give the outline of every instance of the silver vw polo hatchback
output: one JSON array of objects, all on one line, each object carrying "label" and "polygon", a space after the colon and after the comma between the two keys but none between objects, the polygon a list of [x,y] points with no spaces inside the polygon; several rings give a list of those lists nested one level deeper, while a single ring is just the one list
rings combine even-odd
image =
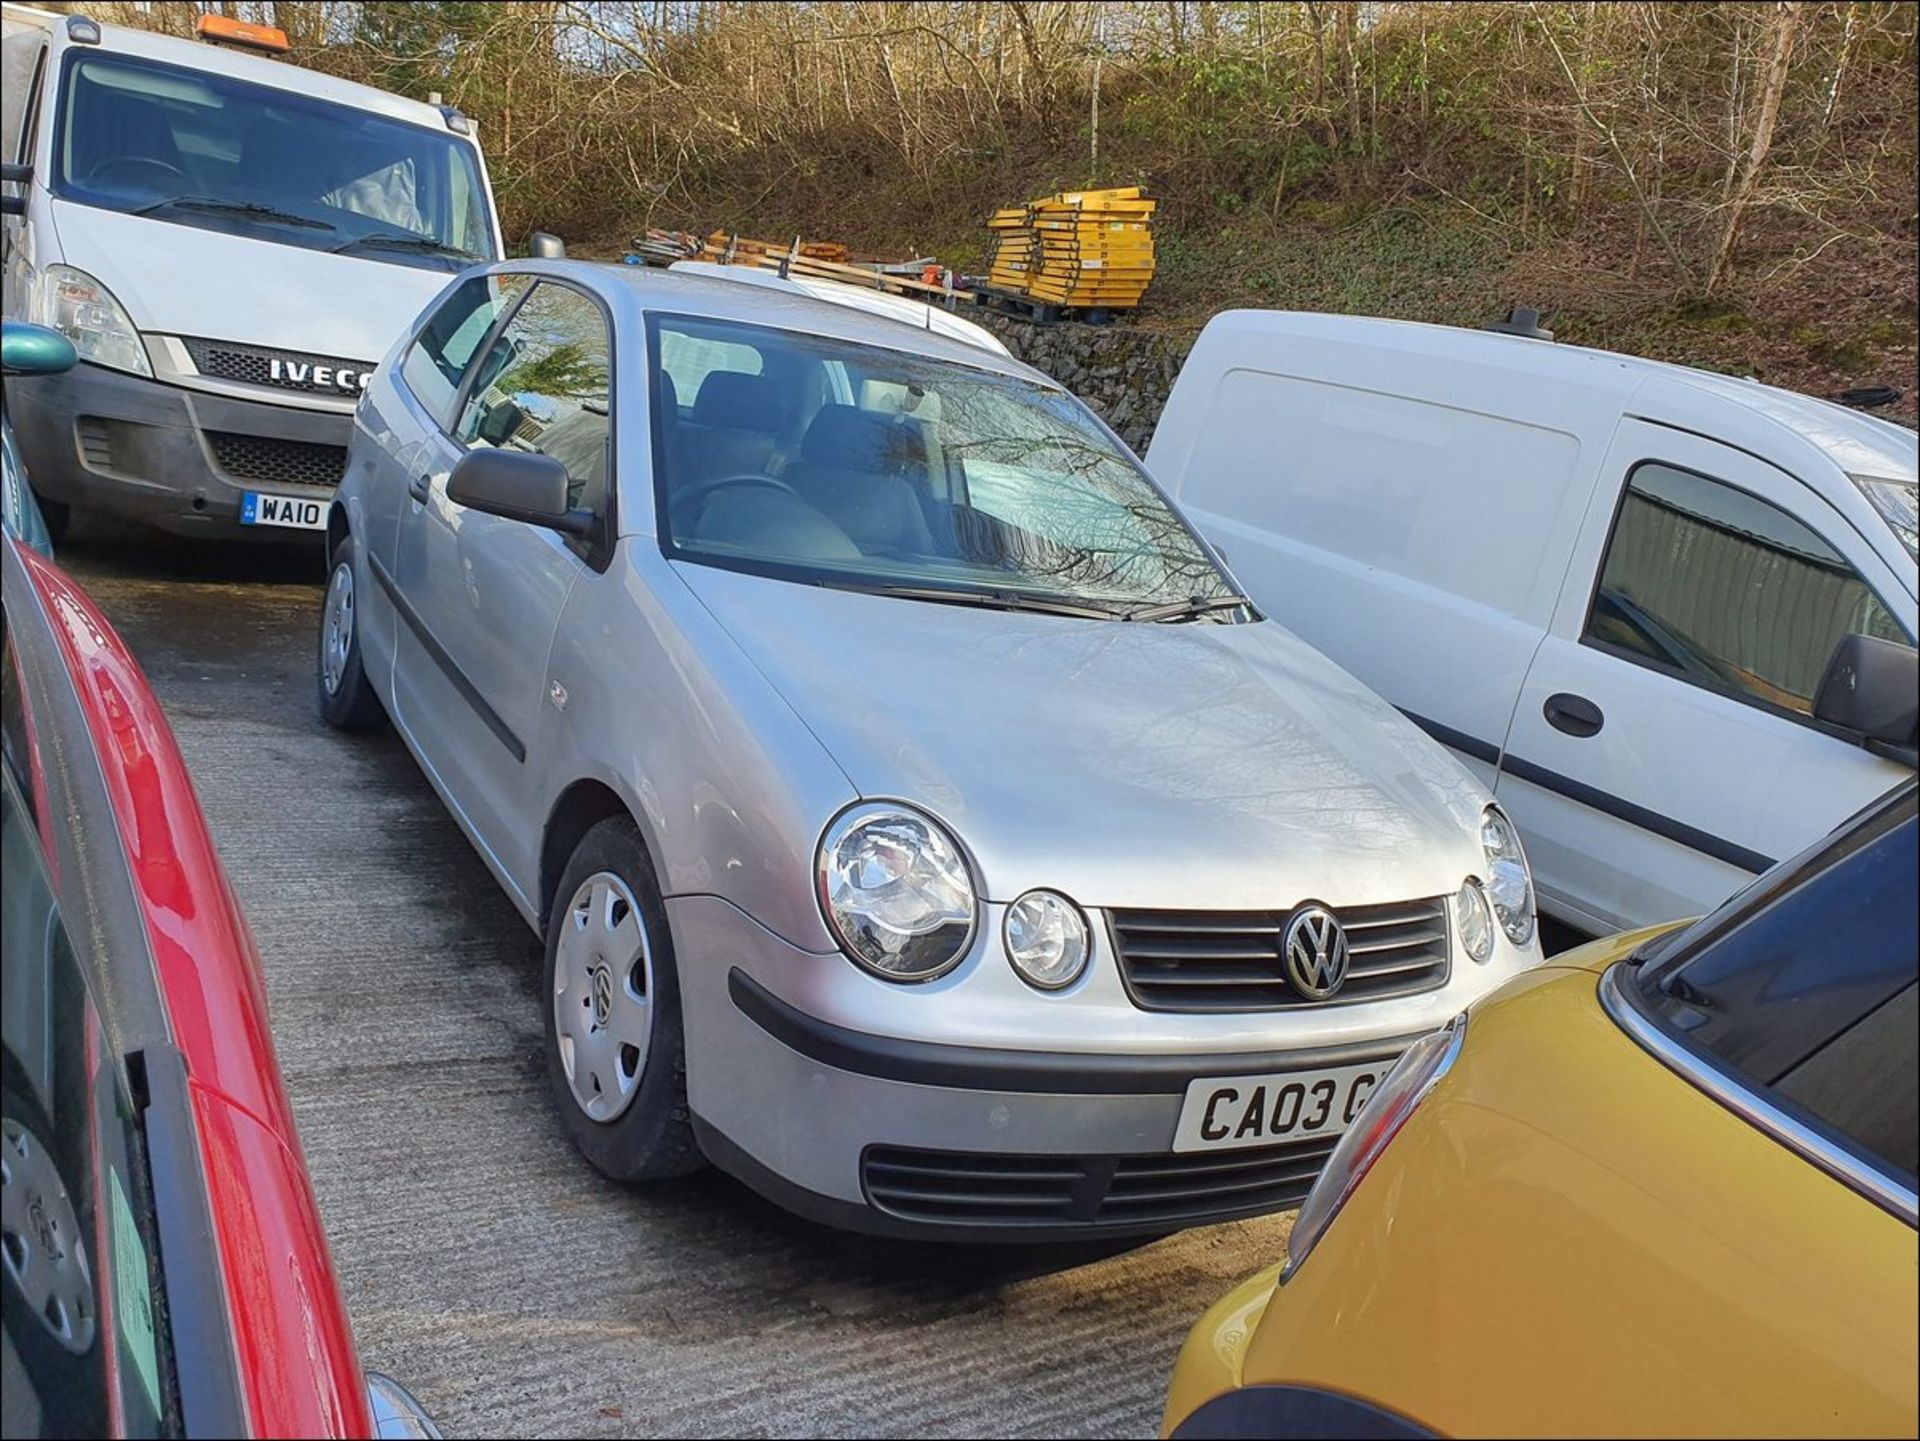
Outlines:
[{"label": "silver vw polo hatchback", "polygon": [[710,1160],[784,1205],[835,1224],[881,1232],[967,1238],[1162,1231],[1296,1204],[1373,1086],[1409,1042],[1539,957],[1530,878],[1514,831],[1477,781],[1398,713],[1246,601],[1223,564],[1093,413],[1038,372],[985,348],[798,295],[632,268],[531,260],[469,271],[442,294],[381,366],[358,410],[347,473],[329,517],[318,702],[337,726],[391,722],[545,948],[548,1069],[565,1127],[594,1165],[621,1181],[672,1177]]}]

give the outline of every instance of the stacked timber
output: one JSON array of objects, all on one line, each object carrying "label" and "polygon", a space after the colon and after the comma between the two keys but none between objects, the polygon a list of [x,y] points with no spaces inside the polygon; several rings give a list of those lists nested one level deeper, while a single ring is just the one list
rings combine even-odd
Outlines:
[{"label": "stacked timber", "polygon": [[1037,301],[1072,308],[1128,308],[1137,305],[1155,270],[1151,221],[1156,202],[1143,197],[1138,186],[1111,189],[1064,192],[996,211],[987,223],[993,239],[988,279],[989,285]]}]

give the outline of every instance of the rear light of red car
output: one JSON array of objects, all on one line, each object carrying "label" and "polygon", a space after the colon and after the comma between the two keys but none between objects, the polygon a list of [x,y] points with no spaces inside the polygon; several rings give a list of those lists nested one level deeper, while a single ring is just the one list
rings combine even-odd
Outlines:
[{"label": "rear light of red car", "polygon": [[1297,1215],[1288,1239],[1288,1262],[1283,1280],[1301,1265],[1373,1165],[1426,1096],[1452,1066],[1464,1042],[1467,1017],[1462,1012],[1444,1028],[1415,1042],[1371,1094],[1357,1119],[1343,1135]]}]

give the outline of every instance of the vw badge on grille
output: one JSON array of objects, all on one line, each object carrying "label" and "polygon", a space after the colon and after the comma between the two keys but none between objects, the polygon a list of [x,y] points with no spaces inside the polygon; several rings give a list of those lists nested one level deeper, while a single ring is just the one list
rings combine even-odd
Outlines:
[{"label": "vw badge on grille", "polygon": [[1337,919],[1325,907],[1312,904],[1299,908],[1289,918],[1281,936],[1281,953],[1288,981],[1302,997],[1312,1000],[1327,1000],[1337,993],[1346,980],[1350,959],[1347,939]]}]

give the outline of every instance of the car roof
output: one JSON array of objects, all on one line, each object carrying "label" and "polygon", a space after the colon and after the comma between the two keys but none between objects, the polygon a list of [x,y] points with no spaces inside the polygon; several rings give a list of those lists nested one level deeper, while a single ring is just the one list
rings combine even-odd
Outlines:
[{"label": "car roof", "polygon": [[[101,23],[101,41],[97,46],[66,41],[65,48],[76,52],[129,55],[223,75],[445,131],[445,118],[437,106],[329,75],[315,69],[230,46],[165,35],[125,26]],[[42,24],[59,44],[66,39],[65,17],[11,5],[5,10],[9,22]]]},{"label": "car roof", "polygon": [[1460,366],[1472,365],[1491,389],[1498,386],[1497,406],[1523,404],[1527,387],[1549,382],[1588,393],[1588,419],[1595,428],[1608,428],[1623,413],[1693,431],[1765,454],[1806,455],[1809,450],[1846,473],[1907,481],[1920,480],[1920,437],[1901,426],[1837,404],[1754,381],[1626,354],[1503,333],[1409,321],[1308,312],[1237,310],[1220,313],[1207,325],[1201,344],[1279,341],[1284,348],[1319,343],[1354,345],[1392,353],[1407,362],[1407,379],[1416,385],[1421,373],[1458,379]]},{"label": "car roof", "polygon": [[1058,390],[1058,382],[1007,354],[863,308],[821,300],[796,288],[749,285],[668,269],[567,259],[504,261],[487,269],[568,278],[593,290],[615,307],[630,307],[639,314],[671,314],[779,328],[893,350],[1037,382]]}]

